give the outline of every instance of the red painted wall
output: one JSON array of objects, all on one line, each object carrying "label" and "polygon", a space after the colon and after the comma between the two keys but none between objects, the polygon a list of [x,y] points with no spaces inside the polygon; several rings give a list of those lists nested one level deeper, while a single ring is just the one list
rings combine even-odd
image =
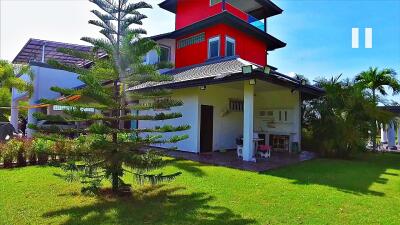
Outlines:
[{"label": "red painted wall", "polygon": [[266,53],[267,47],[265,42],[225,24],[219,24],[197,32],[193,34],[182,37],[177,39],[177,43],[181,39],[195,35],[200,33],[205,32],[205,41],[200,43],[176,49],[176,59],[175,64],[176,68],[202,63],[204,63],[208,58],[208,39],[219,35],[221,41],[220,52],[220,56],[225,56],[225,39],[226,35],[230,37],[235,39],[236,43],[236,55],[239,55],[243,59],[264,66],[266,65]]},{"label": "red painted wall", "polygon": [[[220,3],[210,6],[210,0],[178,0],[176,12],[176,22],[175,26],[176,30],[180,29],[184,27],[218,14],[222,12],[222,3]],[[226,4],[226,10],[235,15],[241,19],[247,21],[248,15],[240,10],[227,3]]]}]

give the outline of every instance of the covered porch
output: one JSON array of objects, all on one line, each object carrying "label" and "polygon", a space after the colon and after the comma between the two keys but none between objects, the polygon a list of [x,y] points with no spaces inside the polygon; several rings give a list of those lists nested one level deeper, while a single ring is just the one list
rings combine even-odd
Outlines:
[{"label": "covered porch", "polygon": [[295,88],[290,88],[269,82],[262,79],[246,79],[246,80],[223,83],[219,84],[207,85],[201,88],[198,93],[199,116],[198,125],[199,132],[198,135],[199,143],[197,152],[201,154],[207,153],[226,152],[232,150],[236,153],[236,158],[242,161],[257,162],[262,161],[261,154],[264,147],[269,148],[268,152],[273,155],[277,154],[281,156],[293,153],[301,152],[301,92]]}]

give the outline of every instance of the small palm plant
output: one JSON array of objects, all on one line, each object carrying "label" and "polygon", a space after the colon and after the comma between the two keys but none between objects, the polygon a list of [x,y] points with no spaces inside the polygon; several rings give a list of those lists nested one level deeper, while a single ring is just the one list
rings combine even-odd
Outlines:
[{"label": "small palm plant", "polygon": [[8,121],[8,117],[10,112],[11,95],[10,88],[14,88],[20,91],[27,91],[30,96],[33,92],[33,87],[31,82],[23,80],[19,75],[24,74],[29,75],[31,80],[33,79],[33,73],[28,65],[21,65],[17,66],[12,64],[5,60],[0,60],[0,121]]}]

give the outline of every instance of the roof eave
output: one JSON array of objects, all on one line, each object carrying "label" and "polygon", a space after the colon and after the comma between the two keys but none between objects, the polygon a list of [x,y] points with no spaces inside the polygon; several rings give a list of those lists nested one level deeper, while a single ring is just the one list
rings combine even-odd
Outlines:
[{"label": "roof eave", "polygon": [[166,0],[158,4],[159,6],[159,7],[172,13],[176,13],[176,9],[177,1],[175,0]]},{"label": "roof eave", "polygon": [[198,31],[219,23],[224,23],[235,27],[244,32],[249,33],[249,34],[265,41],[267,44],[268,52],[276,49],[285,47],[286,43],[283,42],[269,34],[238,18],[232,14],[226,11],[225,11],[213,16],[212,16],[180,29],[174,31],[170,33],[159,35],[161,37],[153,36],[159,39],[168,38],[178,38],[185,35],[194,33]]}]

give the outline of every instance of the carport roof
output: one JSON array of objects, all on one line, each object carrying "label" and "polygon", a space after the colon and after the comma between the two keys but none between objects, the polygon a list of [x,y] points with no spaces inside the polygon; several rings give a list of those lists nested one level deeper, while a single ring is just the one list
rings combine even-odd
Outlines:
[{"label": "carport roof", "polygon": [[44,45],[44,57],[46,62],[49,59],[53,59],[58,61],[64,64],[71,64],[79,66],[82,66],[89,62],[69,55],[67,55],[57,51],[60,48],[64,48],[71,49],[84,52],[88,52],[92,50],[92,47],[83,45],[65,43],[45,40],[35,39],[31,38],[24,46],[17,55],[12,62],[16,64],[26,64],[32,62],[42,62],[42,57],[43,47]]}]

